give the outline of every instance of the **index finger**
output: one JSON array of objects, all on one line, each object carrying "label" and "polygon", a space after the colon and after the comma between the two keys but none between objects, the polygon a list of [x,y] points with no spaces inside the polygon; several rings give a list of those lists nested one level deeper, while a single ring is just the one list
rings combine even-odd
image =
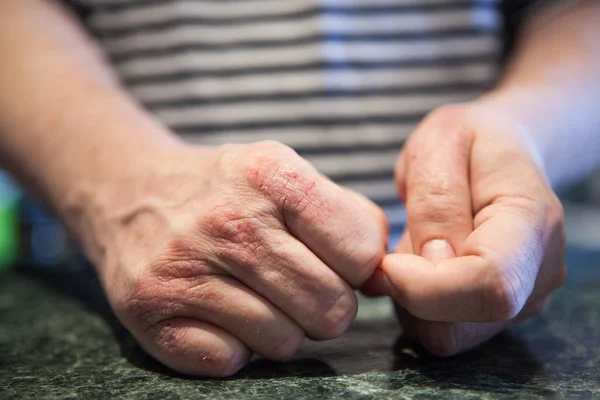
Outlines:
[{"label": "index finger", "polygon": [[366,206],[367,201],[352,193],[324,177],[307,161],[303,159],[290,149],[284,153],[279,146],[277,156],[270,154],[267,160],[262,160],[253,177],[253,186],[269,197],[276,207],[282,223],[292,235],[305,245],[326,264],[352,286],[358,287],[364,283],[385,256],[386,236],[381,222],[386,219],[382,212],[378,218],[375,205]]},{"label": "index finger", "polygon": [[470,174],[470,153],[473,136],[469,126],[466,122],[466,114],[447,107],[433,113],[424,120],[412,135],[397,166],[395,175],[399,193],[405,200],[410,237],[415,253],[429,259],[446,247],[444,252],[453,254],[459,252],[464,241],[473,229],[473,213],[471,201]]}]

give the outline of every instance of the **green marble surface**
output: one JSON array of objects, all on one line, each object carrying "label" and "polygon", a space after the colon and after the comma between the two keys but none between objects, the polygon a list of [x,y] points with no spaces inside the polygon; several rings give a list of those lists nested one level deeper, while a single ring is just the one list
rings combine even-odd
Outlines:
[{"label": "green marble surface", "polygon": [[19,269],[0,273],[0,399],[288,399],[342,398],[347,399],[476,399],[551,398],[600,399],[600,252],[573,250],[569,253],[570,273],[568,282],[555,296],[550,308],[542,315],[524,325],[502,334],[483,346],[460,356],[446,359],[434,359],[403,342],[400,333],[389,312],[388,302],[364,302],[356,323],[347,334],[333,341],[321,343],[307,342],[296,358],[288,363],[280,364],[258,359],[231,379],[221,380],[194,379],[171,372],[148,357],[111,314],[93,276],[87,271],[37,270]]}]

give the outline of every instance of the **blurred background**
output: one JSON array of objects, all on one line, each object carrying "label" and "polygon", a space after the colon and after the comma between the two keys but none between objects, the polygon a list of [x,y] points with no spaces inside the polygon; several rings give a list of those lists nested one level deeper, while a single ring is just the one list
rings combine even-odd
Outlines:
[{"label": "blurred background", "polygon": [[88,268],[87,262],[76,246],[75,241],[70,239],[64,227],[35,200],[25,192],[21,190],[8,173],[0,170],[0,270],[17,267],[22,268],[53,268],[76,269]]},{"label": "blurred background", "polygon": [[[88,268],[87,262],[61,224],[54,218],[37,202],[19,188],[7,173],[0,171],[0,270],[17,267],[22,268],[59,268],[69,270],[79,270]],[[600,248],[600,169],[590,175],[589,178],[570,187],[559,189],[558,193],[564,205],[567,225],[567,238],[569,246],[592,250]],[[391,242],[397,241],[398,235],[393,235]]]}]

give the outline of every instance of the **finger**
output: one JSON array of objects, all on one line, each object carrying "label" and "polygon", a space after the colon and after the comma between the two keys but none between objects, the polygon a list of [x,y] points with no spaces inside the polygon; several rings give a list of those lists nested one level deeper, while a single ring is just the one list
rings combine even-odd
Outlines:
[{"label": "finger", "polygon": [[[540,313],[547,305],[550,299],[547,295],[540,299],[536,295],[537,289],[530,297],[520,313],[513,320],[488,323],[466,322],[457,323],[447,322],[433,322],[416,318],[400,306],[395,304],[396,313],[404,334],[409,340],[418,341],[432,354],[442,357],[451,356],[471,349],[485,342],[505,328],[513,324],[522,322]],[[564,237],[560,230],[557,230],[549,247],[544,264],[548,264],[550,269],[554,265],[564,265]],[[396,253],[412,253],[412,247],[410,243],[410,235],[404,235],[396,249]],[[541,270],[537,281],[542,286],[546,285],[546,290],[554,290],[541,281],[549,281],[542,278]]]},{"label": "finger", "polygon": [[[467,323],[433,322],[420,319],[414,316],[397,303],[395,303],[396,314],[406,338],[412,341],[418,341],[429,353],[441,357],[451,356],[474,347],[492,337],[504,327],[504,323]],[[412,245],[410,241],[410,235],[404,235],[396,249],[396,253],[405,254],[413,254]],[[444,256],[437,254],[430,261],[435,265],[444,260]]]},{"label": "finger", "polygon": [[503,330],[514,324],[521,323],[541,313],[549,303],[549,297],[526,305],[518,316],[512,320],[506,321],[486,323],[466,322],[457,323],[443,322],[434,322],[417,319],[398,306],[396,309],[401,325],[407,328],[411,334],[411,338],[418,337],[419,342],[432,354],[441,357],[452,356],[471,349],[487,341]]},{"label": "finger", "polygon": [[405,254],[415,254],[411,239],[411,235],[408,232],[409,230],[407,226],[394,252],[396,253]]},{"label": "finger", "polygon": [[510,323],[507,321],[483,323],[462,322],[458,323],[442,322],[436,322],[420,320],[417,327],[420,343],[432,354],[439,357],[449,357],[466,351],[474,348],[486,342],[507,327]]},{"label": "finger", "polygon": [[407,168],[406,145],[400,153],[396,163],[395,170],[395,178],[397,193],[401,201],[406,205],[406,175]]},{"label": "finger", "polygon": [[325,263],[354,287],[360,287],[372,273],[384,257],[387,237],[383,237],[380,223],[365,208],[363,203],[344,189],[320,175],[314,167],[291,150],[284,151],[279,147],[277,155],[270,154],[267,160],[261,160],[260,168],[252,175],[251,184],[256,190],[260,190],[276,206],[283,225]]},{"label": "finger", "polygon": [[[298,324],[312,339],[330,339],[338,336],[346,330],[356,315],[358,306],[354,290],[302,243],[292,236],[282,228],[270,228],[262,222],[255,219],[234,221],[229,219],[225,230],[214,229],[209,236],[212,242],[208,247],[214,250],[209,254],[214,254],[209,261],[212,265],[238,280],[273,304]],[[248,232],[244,240],[231,240],[227,238],[230,232]],[[207,243],[194,243],[195,248],[202,249]]]},{"label": "finger", "polygon": [[471,349],[485,342],[508,326],[510,322],[477,323],[465,322],[459,323],[426,321],[413,316],[396,303],[395,309],[400,324],[408,339],[413,341],[417,341],[430,353],[439,357],[445,357],[452,356]]},{"label": "finger", "polygon": [[567,275],[567,269],[565,257],[566,251],[566,242],[564,224],[564,219],[561,215],[553,228],[553,232],[550,238],[549,243],[546,247],[546,254],[541,266],[535,284],[533,292],[530,299],[538,299],[544,297],[558,288],[565,282]]},{"label": "finger", "polygon": [[398,320],[400,327],[401,325],[403,337],[408,340],[415,342],[419,340],[419,330],[418,332],[419,323],[423,321],[415,317],[407,311],[397,304],[394,304],[395,310]]},{"label": "finger", "polygon": [[251,353],[240,341],[227,332],[208,323],[186,318],[173,318],[162,321],[143,333],[136,335],[143,348],[156,359],[174,370],[185,374],[212,377],[224,377],[232,375],[244,366],[249,361]]},{"label": "finger", "polygon": [[471,198],[469,180],[469,161],[472,136],[459,114],[442,112],[433,114],[424,121],[413,134],[399,163],[396,172],[398,191],[406,197],[407,220],[413,245],[417,255],[421,255],[428,259],[441,252],[445,256],[459,252],[461,245],[473,228]]},{"label": "finger", "polygon": [[[427,351],[436,356],[443,357],[454,355],[472,348],[484,342],[503,329],[506,324],[502,323],[476,323],[466,322],[460,323],[427,321],[415,317],[402,307],[396,303],[395,308],[399,322],[408,340],[419,341]],[[405,235],[396,249],[396,253],[412,254],[412,245],[410,241],[410,235]],[[429,261],[436,265],[451,255],[434,254]]]},{"label": "finger", "polygon": [[177,312],[179,316],[202,320],[220,328],[237,338],[251,350],[267,358],[280,361],[287,360],[293,356],[303,343],[304,333],[301,328],[280,310],[265,299],[231,277],[223,276],[210,276],[199,278],[191,282],[183,280],[170,281],[168,290],[188,294],[180,298],[180,306]]},{"label": "finger", "polygon": [[513,207],[499,203],[482,212],[482,222],[464,243],[462,256],[435,264],[420,257],[399,254],[387,255],[382,264],[382,269],[396,289],[395,300],[412,314],[422,319],[437,321],[458,322],[462,321],[479,322],[503,321],[515,317],[531,294],[545,250],[539,236],[542,223],[540,218],[523,218],[522,214],[516,213]]},{"label": "finger", "polygon": [[360,287],[372,273],[382,260],[386,250],[387,238],[382,232],[380,218],[372,219],[372,211],[364,208],[364,202],[358,201],[356,196],[349,195],[347,191],[327,180],[322,180],[312,190],[301,195],[304,206],[291,205],[293,202],[284,207],[285,222],[291,233],[301,241],[332,269],[353,287]]},{"label": "finger", "polygon": [[[383,210],[376,204],[365,196],[348,188],[343,188],[346,190],[361,204],[372,220],[378,224],[383,238],[389,238],[389,225],[387,217]],[[384,251],[387,252],[387,240],[384,241],[385,246]]]},{"label": "finger", "polygon": [[[390,281],[382,268],[378,267],[367,281],[361,288],[361,292],[370,297],[385,296],[392,297],[396,294],[396,290],[392,282]],[[398,244],[395,250],[395,253],[408,254],[413,254],[412,245],[409,234],[406,230],[402,235]]]}]

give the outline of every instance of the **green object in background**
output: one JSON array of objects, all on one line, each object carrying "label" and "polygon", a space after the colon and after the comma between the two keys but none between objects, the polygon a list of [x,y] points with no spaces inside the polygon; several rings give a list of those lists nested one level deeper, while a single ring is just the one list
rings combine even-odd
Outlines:
[{"label": "green object in background", "polygon": [[16,258],[18,251],[18,242],[17,238],[18,230],[18,223],[16,205],[14,204],[0,204],[0,270],[10,267]]},{"label": "green object in background", "polygon": [[8,176],[4,172],[0,171],[0,270],[6,269],[12,265],[18,254],[18,237],[19,229],[17,208],[17,204],[19,196],[19,192]]}]

